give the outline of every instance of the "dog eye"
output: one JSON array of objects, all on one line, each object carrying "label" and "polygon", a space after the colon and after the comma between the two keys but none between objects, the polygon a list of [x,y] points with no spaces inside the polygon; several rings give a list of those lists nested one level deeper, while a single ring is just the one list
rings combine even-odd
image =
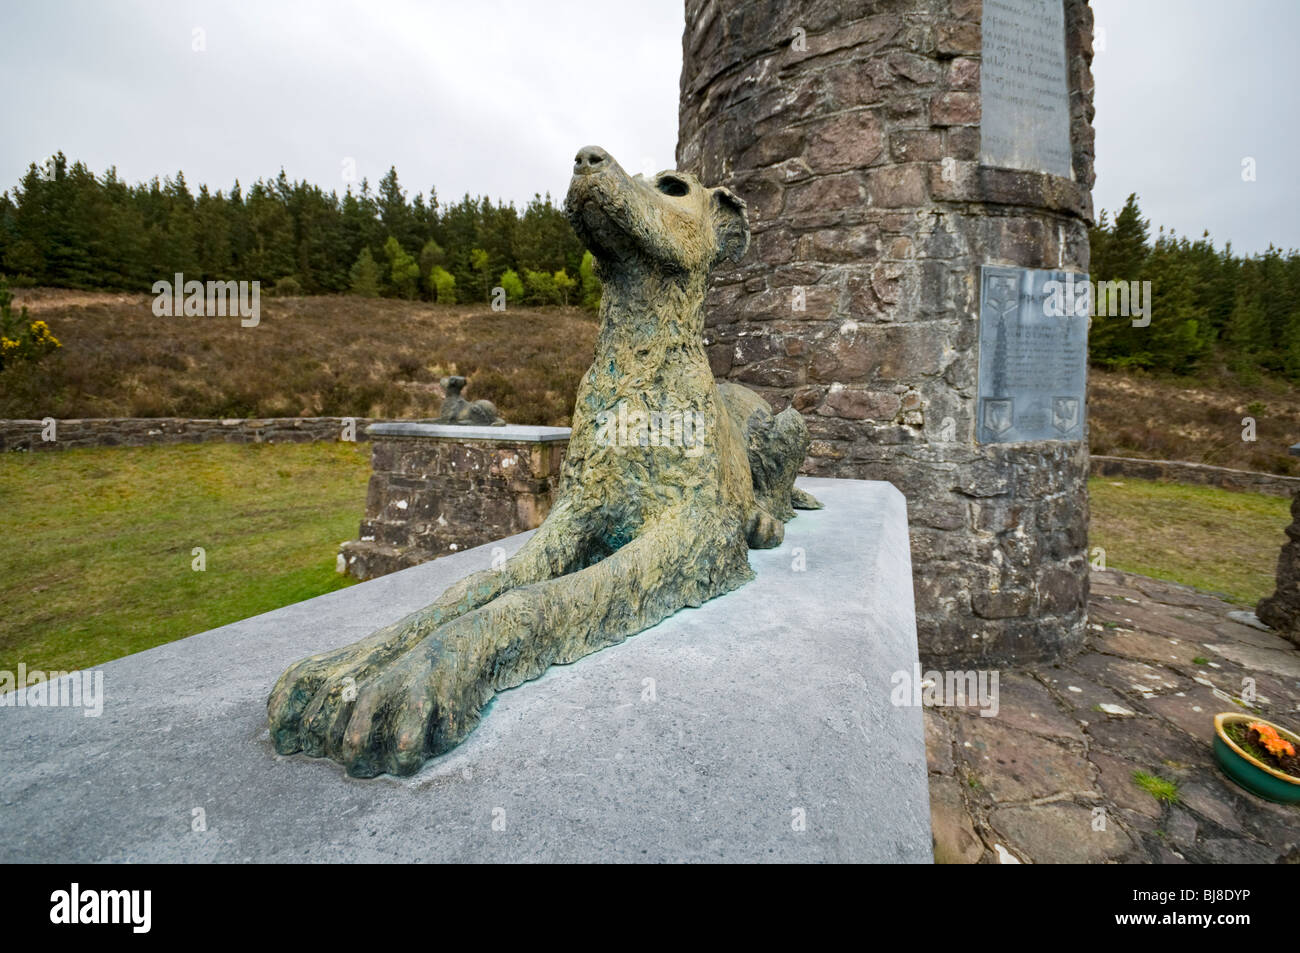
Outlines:
[{"label": "dog eye", "polygon": [[664,194],[676,197],[685,196],[689,191],[689,186],[683,181],[679,179],[670,177],[663,177],[658,181],[657,186],[658,190]]}]

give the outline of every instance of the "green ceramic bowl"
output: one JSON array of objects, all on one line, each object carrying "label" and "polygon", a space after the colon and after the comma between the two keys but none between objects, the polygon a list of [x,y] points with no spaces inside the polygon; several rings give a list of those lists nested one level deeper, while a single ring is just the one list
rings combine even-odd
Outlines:
[{"label": "green ceramic bowl", "polygon": [[1236,745],[1225,733],[1227,724],[1261,722],[1272,725],[1280,735],[1300,748],[1300,737],[1279,725],[1254,716],[1238,712],[1225,712],[1215,716],[1214,752],[1221,769],[1236,783],[1255,794],[1270,801],[1287,804],[1300,803],[1300,780],[1266,765]]}]

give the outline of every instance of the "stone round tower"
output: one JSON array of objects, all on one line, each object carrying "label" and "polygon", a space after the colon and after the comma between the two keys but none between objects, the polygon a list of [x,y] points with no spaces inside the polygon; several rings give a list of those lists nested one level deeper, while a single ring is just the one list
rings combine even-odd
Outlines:
[{"label": "stone round tower", "polygon": [[792,404],[804,414],[814,438],[806,470],[815,475],[889,480],[908,497],[920,649],[929,660],[993,663],[1057,658],[1079,646],[1085,629],[1087,589],[1086,305],[1072,300],[1068,289],[1086,278],[1093,169],[1091,12],[1085,0],[894,0],[849,4],[833,0],[687,0],[677,164],[711,185],[726,184],[749,202],[754,243],[746,260],[717,274],[710,293],[707,342],[715,374],[760,390],[778,409]]}]

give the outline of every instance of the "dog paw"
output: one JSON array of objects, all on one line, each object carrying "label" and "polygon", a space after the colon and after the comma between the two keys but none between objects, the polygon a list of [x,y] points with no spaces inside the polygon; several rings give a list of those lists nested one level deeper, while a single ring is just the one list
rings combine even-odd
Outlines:
[{"label": "dog paw", "polygon": [[756,509],[747,537],[748,546],[753,549],[764,549],[775,548],[781,545],[784,537],[784,525],[781,520],[774,518],[761,507]]},{"label": "dog paw", "polygon": [[446,661],[437,644],[418,647],[395,660],[359,687],[355,703],[340,723],[346,721],[337,747],[326,751],[328,755],[343,764],[350,776],[369,777],[384,773],[401,776],[415,773],[427,759],[451,748],[471,731],[480,719],[480,709],[492,692],[472,679],[465,684],[465,673]]},{"label": "dog paw", "polygon": [[322,708],[328,703],[351,700],[355,696],[357,685],[377,668],[404,652],[415,638],[412,629],[395,625],[383,629],[356,643],[294,663],[279,678],[268,699],[267,708],[272,741],[281,755],[303,751],[318,756],[323,744],[317,731],[307,730],[303,726],[309,715],[312,725],[318,726]]},{"label": "dog paw", "polygon": [[405,775],[416,772],[428,757],[452,747],[478,722],[484,686],[460,681],[467,674],[448,661],[437,639],[431,636],[395,657],[377,661],[357,651],[361,644],[323,658],[306,660],[286,672],[271,699],[271,734],[278,752],[285,754],[301,752],[313,757],[328,757],[341,763],[350,775],[369,778],[382,773]]}]

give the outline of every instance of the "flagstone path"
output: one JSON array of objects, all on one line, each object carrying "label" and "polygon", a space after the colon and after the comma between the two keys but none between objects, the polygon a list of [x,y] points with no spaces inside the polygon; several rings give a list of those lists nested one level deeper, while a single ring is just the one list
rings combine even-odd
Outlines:
[{"label": "flagstone path", "polygon": [[[1064,663],[1000,672],[997,716],[980,716],[978,707],[924,709],[936,862],[951,863],[1249,863],[1300,862],[1300,807],[1274,805],[1242,790],[1220,772],[1212,755],[1213,716],[1220,711],[1249,710],[1294,730],[1300,729],[1300,649],[1277,635],[1242,622],[1243,608],[1187,587],[1117,571],[1092,572],[1088,636],[1085,651]],[[1134,781],[1137,772],[1177,784],[1176,800],[1162,802]]]}]

